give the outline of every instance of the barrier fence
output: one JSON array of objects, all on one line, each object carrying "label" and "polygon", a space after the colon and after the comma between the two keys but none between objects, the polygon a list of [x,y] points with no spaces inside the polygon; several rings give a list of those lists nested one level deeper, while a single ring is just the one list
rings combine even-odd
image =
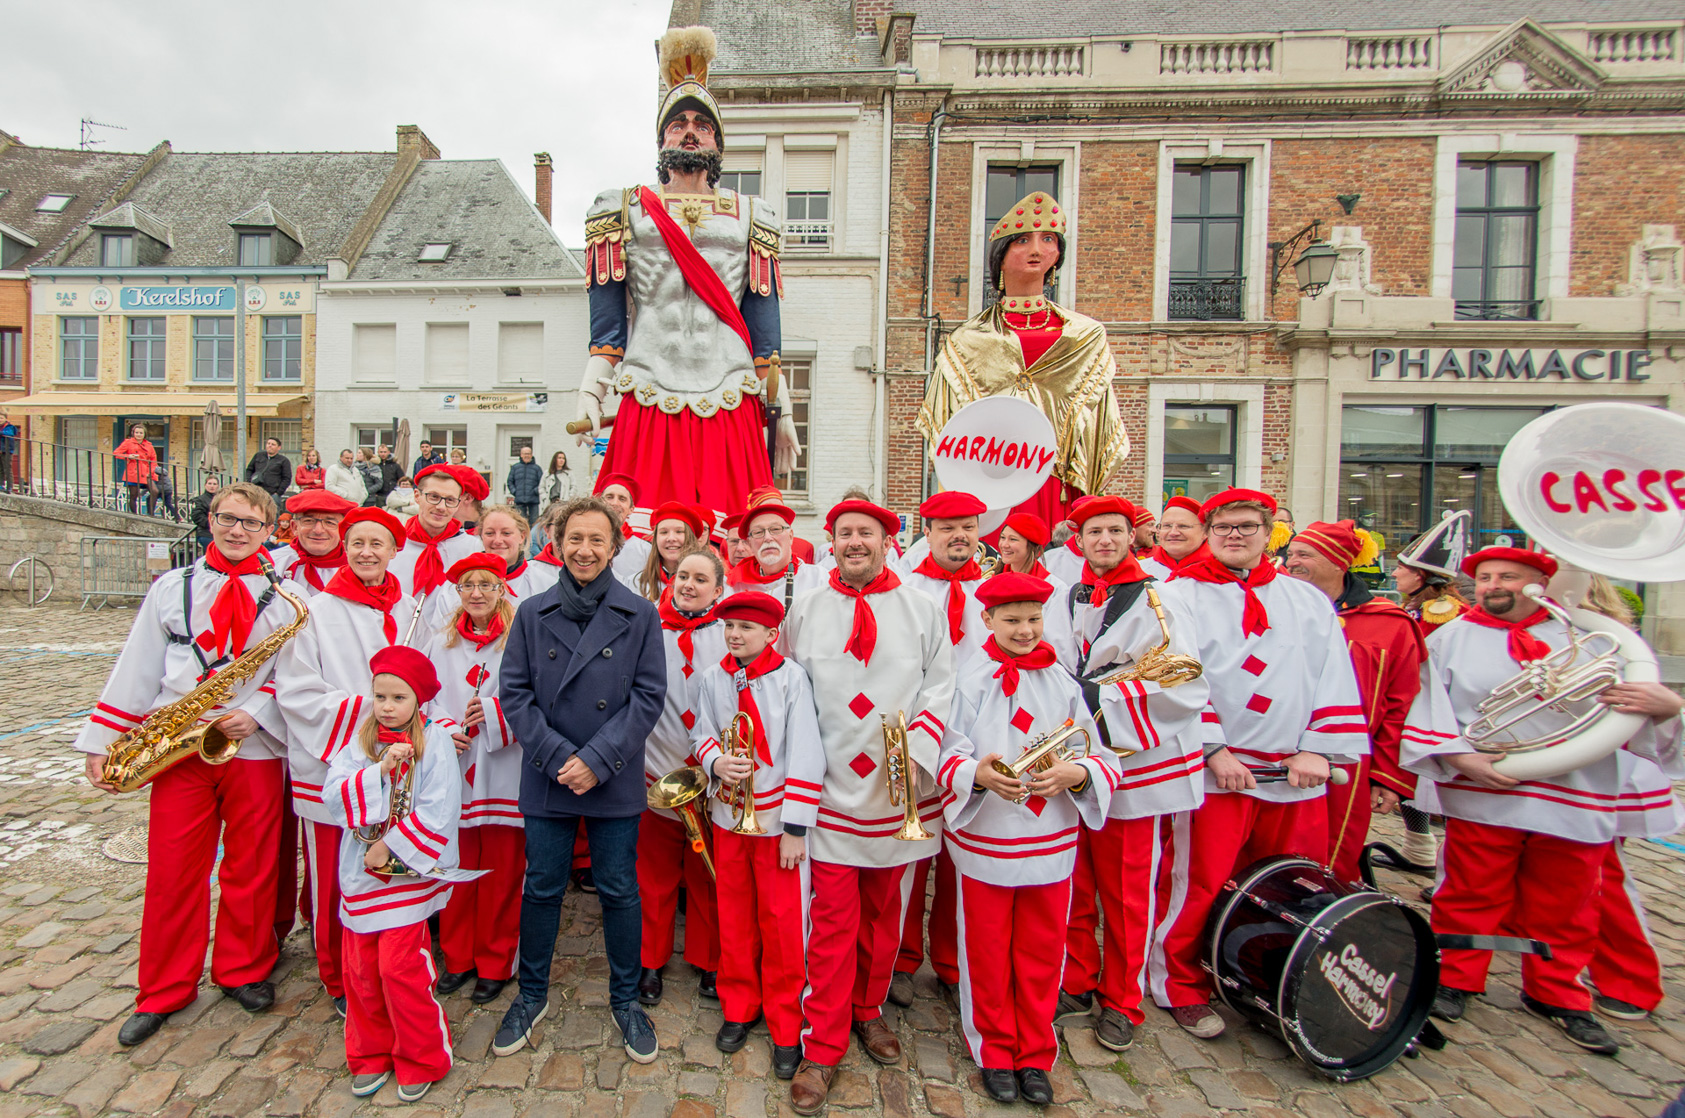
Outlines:
[{"label": "barrier fence", "polygon": [[187,503],[201,490],[207,472],[170,463],[132,461],[109,452],[11,436],[0,441],[0,490],[108,511],[133,512],[179,522],[187,520]]},{"label": "barrier fence", "polygon": [[136,599],[144,597],[157,577],[172,568],[191,564],[199,555],[199,548],[192,532],[182,537],[162,540],[143,537],[89,536],[81,538],[79,549],[82,609],[93,603],[96,610],[104,607],[113,599]]}]

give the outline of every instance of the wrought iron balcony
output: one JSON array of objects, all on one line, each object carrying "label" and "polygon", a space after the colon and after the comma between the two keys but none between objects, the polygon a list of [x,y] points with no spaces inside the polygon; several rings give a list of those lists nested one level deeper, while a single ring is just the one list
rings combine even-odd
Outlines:
[{"label": "wrought iron balcony", "polygon": [[1170,320],[1241,320],[1245,317],[1244,278],[1239,276],[1189,279],[1172,278],[1169,291],[1168,316]]}]

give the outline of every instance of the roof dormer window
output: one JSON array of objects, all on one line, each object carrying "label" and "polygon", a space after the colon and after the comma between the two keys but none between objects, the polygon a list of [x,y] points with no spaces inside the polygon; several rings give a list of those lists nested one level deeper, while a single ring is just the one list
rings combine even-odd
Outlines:
[{"label": "roof dormer window", "polygon": [[422,248],[418,256],[418,261],[426,263],[441,263],[447,260],[453,247],[453,243],[427,243]]},{"label": "roof dormer window", "polygon": [[244,267],[260,267],[271,266],[274,262],[274,236],[268,233],[251,233],[241,232],[239,236],[239,266]]},{"label": "roof dormer window", "polygon": [[238,267],[267,267],[291,265],[297,261],[303,246],[303,235],[297,226],[266,201],[238,216],[228,224],[235,230]]},{"label": "roof dormer window", "polygon": [[75,194],[50,193],[44,196],[37,207],[37,212],[48,213],[62,213],[76,196]]},{"label": "roof dormer window", "polygon": [[102,267],[113,268],[133,267],[136,263],[135,235],[127,233],[103,233],[100,238],[100,262]]}]

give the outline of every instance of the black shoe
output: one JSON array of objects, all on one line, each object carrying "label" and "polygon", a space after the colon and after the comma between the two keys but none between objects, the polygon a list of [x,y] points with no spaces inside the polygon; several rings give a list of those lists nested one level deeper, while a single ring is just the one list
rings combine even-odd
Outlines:
[{"label": "black shoe", "polygon": [[742,1049],[747,1042],[750,1030],[761,1019],[757,1016],[756,1020],[748,1023],[725,1021],[716,1034],[715,1043],[718,1050],[724,1053],[734,1053]]},{"label": "black shoe", "polygon": [[1019,1095],[1025,1101],[1034,1105],[1043,1106],[1050,1105],[1053,1100],[1053,1093],[1049,1077],[1045,1071],[1038,1069],[1019,1069],[1016,1074]]},{"label": "black shoe", "polygon": [[1650,1012],[1637,1005],[1602,994],[1598,994],[1593,997],[1594,1008],[1604,1015],[1615,1019],[1629,1021],[1640,1021],[1649,1018]]},{"label": "black shoe", "polygon": [[496,999],[511,980],[499,980],[479,978],[471,994],[471,1002],[475,1004],[486,1004]]},{"label": "black shoe", "polygon": [[529,1006],[523,997],[517,995],[506,1012],[494,1037],[491,1049],[496,1056],[510,1055],[524,1047],[530,1040],[534,1028],[547,1013],[548,1007],[547,1001],[535,1008]]},{"label": "black shoe", "polygon": [[981,1068],[981,1080],[986,1093],[993,1100],[1004,1103],[1015,1102],[1019,1096],[1017,1079],[1012,1069]]},{"label": "black shoe", "polygon": [[342,1020],[347,1018],[348,1012],[347,998],[343,995],[331,999],[334,1008],[337,1014]]},{"label": "black shoe", "polygon": [[1449,1022],[1459,1021],[1464,1015],[1469,994],[1464,991],[1440,985],[1437,990],[1430,1011],[1431,1015]]},{"label": "black shoe", "polygon": [[588,869],[575,872],[573,879],[576,888],[580,891],[589,894],[597,894],[597,889],[591,871]]},{"label": "black shoe", "polygon": [[1103,1007],[1095,1031],[1096,1040],[1104,1047],[1114,1052],[1123,1052],[1130,1048],[1133,1042],[1133,1025],[1121,1012],[1107,1007]]},{"label": "black shoe", "polygon": [[139,1045],[158,1031],[167,1018],[169,1014],[145,1012],[137,1012],[121,1026],[117,1039],[122,1046],[129,1047]]},{"label": "black shoe", "polygon": [[1064,1027],[1079,1027],[1093,1025],[1092,1015],[1095,995],[1091,992],[1079,995],[1074,995],[1061,990],[1058,997],[1053,1024]]},{"label": "black shoe", "polygon": [[1589,1011],[1570,1010],[1548,1005],[1523,993],[1520,1000],[1528,1011],[1551,1022],[1561,1028],[1571,1042],[1590,1052],[1611,1056],[1617,1055],[1620,1044]]},{"label": "black shoe", "polygon": [[772,1065],[775,1076],[780,1080],[788,1081],[792,1079],[802,1060],[802,1049],[799,1044],[791,1046],[773,1045]]},{"label": "black shoe", "polygon": [[699,971],[699,992],[702,997],[718,1000],[717,983],[717,971]]},{"label": "black shoe", "polygon": [[638,1001],[647,1006],[653,1006],[660,1003],[663,993],[663,980],[661,972],[658,968],[642,968],[638,986]]},{"label": "black shoe", "polygon": [[234,988],[221,988],[224,994],[234,1000],[249,1012],[256,1013],[267,1009],[274,1003],[274,988],[272,983],[264,981],[244,984]]},{"label": "black shoe", "polygon": [[476,976],[476,971],[472,968],[463,972],[452,972],[446,971],[441,973],[435,984],[434,991],[439,995],[448,995],[454,993],[466,984],[469,979]]}]

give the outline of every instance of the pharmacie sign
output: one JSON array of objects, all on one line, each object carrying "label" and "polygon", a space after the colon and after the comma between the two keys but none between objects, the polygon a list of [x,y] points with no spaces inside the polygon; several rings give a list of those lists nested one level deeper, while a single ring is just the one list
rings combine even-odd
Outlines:
[{"label": "pharmacie sign", "polygon": [[1370,356],[1370,379],[1429,380],[1601,381],[1644,382],[1651,378],[1644,370],[1653,360],[1648,350],[1605,350],[1439,348],[1375,348]]},{"label": "pharmacie sign", "polygon": [[232,312],[236,310],[236,287],[202,285],[198,286],[124,286],[119,291],[118,310],[161,313],[206,312]]}]

